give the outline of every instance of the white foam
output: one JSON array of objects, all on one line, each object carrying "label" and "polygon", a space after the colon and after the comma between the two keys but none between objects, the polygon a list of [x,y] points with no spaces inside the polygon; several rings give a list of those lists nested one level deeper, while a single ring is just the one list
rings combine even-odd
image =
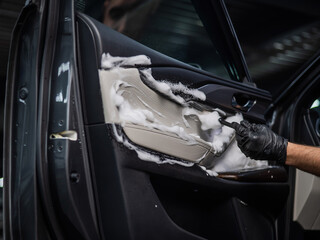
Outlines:
[{"label": "white foam", "polygon": [[211,129],[215,130],[221,128],[221,123],[220,125],[219,118],[221,117],[217,111],[212,111],[214,112],[211,112],[203,114],[198,114],[199,119],[201,122],[201,129],[203,130],[207,130]]},{"label": "white foam", "polygon": [[216,161],[215,165],[212,170],[216,172],[224,172],[237,170],[257,167],[264,166],[268,166],[268,165],[267,161],[259,161],[253,160],[245,156],[238,147],[236,141],[233,141],[228,148],[221,157],[217,158]]},{"label": "white foam", "polygon": [[163,81],[166,83],[170,86],[171,90],[175,92],[181,92],[185,94],[193,96],[196,100],[197,99],[204,101],[206,100],[206,95],[202,92],[196,89],[191,89],[184,85],[180,82],[177,84],[176,84],[169,82]]},{"label": "white foam", "polygon": [[141,65],[150,65],[151,63],[151,59],[144,55],[140,55],[129,57],[115,57],[111,56],[108,52],[107,54],[103,53],[102,55],[101,62],[101,68],[104,69],[110,69],[116,67],[130,66]]},{"label": "white foam", "polygon": [[[219,121],[220,115],[218,111],[208,112],[201,112],[197,110],[190,108],[185,108],[183,111],[184,118],[191,115],[198,117],[201,123],[201,128],[204,132],[207,136],[207,139],[211,141],[207,143],[213,147],[215,154],[221,154],[229,144],[231,140],[234,135],[234,129],[226,126],[222,126]],[[241,114],[238,113],[233,116],[226,118],[226,121],[231,122],[239,122],[244,119]]]},{"label": "white foam", "polygon": [[157,81],[153,78],[152,74],[150,69],[144,69],[146,70],[141,70],[141,74],[142,73],[144,77],[144,81],[153,89],[165,95],[171,99],[172,100],[182,105],[186,105],[186,101],[180,96],[173,93],[171,88],[170,85],[165,82]]},{"label": "white foam", "polygon": [[[232,137],[233,137],[235,130],[231,128],[226,126],[222,126],[221,131],[221,133],[217,135],[214,135],[212,143],[213,148],[214,148],[217,153],[220,153],[224,151],[226,147],[226,144],[230,143]],[[239,122],[244,119],[243,118],[241,114],[238,113],[234,116],[226,118],[226,121],[231,122]]]}]

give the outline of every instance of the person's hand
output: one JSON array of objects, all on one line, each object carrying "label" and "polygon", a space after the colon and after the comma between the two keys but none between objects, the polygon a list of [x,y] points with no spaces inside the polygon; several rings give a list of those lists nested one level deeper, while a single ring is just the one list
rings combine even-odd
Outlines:
[{"label": "person's hand", "polygon": [[256,160],[265,160],[276,161],[279,163],[284,164],[286,160],[287,148],[288,140],[276,134],[265,125],[257,124],[252,124],[247,121],[241,121],[240,124],[233,122],[232,124],[236,132],[236,138],[238,145],[241,150],[246,156]]}]

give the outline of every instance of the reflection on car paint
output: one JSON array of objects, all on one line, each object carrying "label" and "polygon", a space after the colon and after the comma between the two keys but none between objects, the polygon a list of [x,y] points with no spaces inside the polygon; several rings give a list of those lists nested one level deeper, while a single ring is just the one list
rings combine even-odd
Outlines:
[{"label": "reflection on car paint", "polygon": [[60,103],[64,103],[66,104],[68,100],[68,96],[70,95],[71,79],[71,75],[70,70],[71,72],[70,63],[68,60],[66,63],[61,63],[59,67],[58,68],[58,77],[64,77],[63,74],[64,73],[66,72],[68,75],[67,74],[68,84],[67,91],[64,95],[63,93],[64,89],[62,89],[56,94],[55,101]]},{"label": "reflection on car paint", "polygon": [[63,63],[61,64],[58,69],[58,77],[63,73],[70,70],[70,63],[69,61],[65,63]]}]

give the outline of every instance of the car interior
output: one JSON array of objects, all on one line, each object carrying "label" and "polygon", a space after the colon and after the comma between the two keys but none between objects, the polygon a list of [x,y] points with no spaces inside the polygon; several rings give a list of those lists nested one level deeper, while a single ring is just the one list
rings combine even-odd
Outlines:
[{"label": "car interior", "polygon": [[[229,169],[213,176],[202,170],[213,166],[217,157],[207,144],[198,118],[180,119],[185,106],[177,103],[150,83],[146,75],[151,73],[153,80],[175,86],[181,84],[187,89],[201,91],[207,97],[201,100],[177,91],[173,94],[185,100],[193,111],[204,112],[217,110],[231,117],[239,112],[249,121],[266,124],[279,134],[297,143],[319,146],[320,102],[318,88],[319,63],[318,54],[320,30],[319,13],[315,10],[318,2],[249,0],[240,2],[231,0],[219,1],[160,0],[140,1],[62,1],[35,4],[29,0],[18,20],[12,39],[8,71],[2,70],[2,85],[7,84],[7,90],[2,92],[1,99],[6,109],[0,110],[4,119],[4,174],[9,178],[5,185],[4,212],[4,230],[6,238],[52,239],[190,239],[314,239],[320,236],[320,209],[317,205],[318,199],[319,177],[272,163],[265,167]],[[158,121],[170,125],[194,121],[188,133],[203,135],[197,143],[192,145],[173,134],[146,126],[121,122],[120,107],[109,104],[113,99],[110,90],[120,78],[121,84],[117,89],[132,106],[153,110]],[[126,59],[143,54],[150,62],[136,63],[128,62],[122,65],[103,68],[101,63],[103,54]],[[1,1],[5,13],[18,18],[7,1]],[[157,163],[141,158],[142,154],[158,158]],[[7,59],[8,53],[0,53]]]},{"label": "car interior", "polygon": [[[250,75],[254,83],[258,88],[267,90],[271,93],[272,97],[280,102],[281,96],[278,95],[289,83],[294,81],[298,74],[317,54],[319,48],[317,39],[318,35],[319,16],[317,12],[312,10],[311,6],[315,7],[318,3],[307,4],[297,1],[288,5],[285,1],[278,2],[268,1],[238,1],[226,0],[225,4],[237,35],[247,63]],[[224,68],[225,59],[220,59],[218,55],[204,54],[215,50],[209,50],[219,45],[208,29],[212,29],[201,22],[206,18],[198,15],[200,9],[194,10],[188,1],[152,1],[145,4],[141,4],[136,8],[111,7],[106,10],[109,14],[104,20],[105,24],[139,42],[153,49],[200,69],[225,79],[240,81]],[[300,193],[308,181],[312,178],[315,186],[318,178],[298,170],[296,175],[289,172],[289,181],[293,188],[296,184],[294,198],[292,192],[289,198],[294,199],[292,205],[288,204],[287,208],[294,208],[293,220],[300,224],[291,224],[291,230],[285,227],[279,231],[279,235],[291,239],[296,235],[298,240],[303,236],[311,239],[319,234],[315,221],[317,215],[313,218],[308,215],[315,209],[311,202],[317,200],[315,187],[310,187],[309,194]],[[221,177],[233,179],[243,179],[247,182],[252,176],[252,181],[259,181],[255,175],[243,170],[237,173],[222,173]],[[174,74],[163,71],[152,69],[156,79],[179,79]],[[311,141],[298,136],[292,136],[293,141],[305,144],[320,145],[316,140]],[[305,220],[299,220],[297,207],[307,217],[312,227],[303,225]],[[115,22],[127,17],[121,29],[117,28]],[[132,26],[136,21],[145,23],[139,25],[139,30]],[[219,99],[209,100],[211,104],[217,106]],[[285,127],[275,126],[281,132],[285,135]],[[316,128],[310,127],[309,133],[314,135]],[[302,109],[307,109],[310,104],[305,103]],[[309,210],[301,210],[303,204]],[[185,75],[178,81],[185,81]],[[279,179],[286,178],[279,173]],[[167,28],[168,23],[175,28]],[[310,116],[316,114],[311,109]],[[298,123],[292,123],[291,128],[296,125]],[[299,225],[305,226],[303,231]],[[196,86],[202,83],[192,83]],[[315,126],[315,122],[308,124]],[[246,82],[245,78],[241,80],[242,82]],[[300,132],[305,132],[303,127]],[[218,104],[219,108],[224,104]],[[317,121],[315,115],[313,121]],[[254,121],[260,121],[256,117]],[[287,131],[287,137],[291,136]],[[298,177],[303,174],[306,177]],[[142,18],[140,13],[144,13]],[[301,201],[300,196],[304,196]],[[117,13],[113,15],[113,11]]]}]

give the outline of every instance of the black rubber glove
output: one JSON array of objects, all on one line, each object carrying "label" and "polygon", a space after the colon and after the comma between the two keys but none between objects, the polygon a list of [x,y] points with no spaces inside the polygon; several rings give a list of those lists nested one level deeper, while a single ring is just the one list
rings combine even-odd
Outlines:
[{"label": "black rubber glove", "polygon": [[247,121],[241,121],[240,124],[233,122],[232,124],[236,132],[236,138],[238,145],[241,150],[246,156],[256,160],[266,160],[275,161],[281,164],[284,164],[286,160],[288,140],[276,134],[265,125],[257,124],[252,124]]}]

